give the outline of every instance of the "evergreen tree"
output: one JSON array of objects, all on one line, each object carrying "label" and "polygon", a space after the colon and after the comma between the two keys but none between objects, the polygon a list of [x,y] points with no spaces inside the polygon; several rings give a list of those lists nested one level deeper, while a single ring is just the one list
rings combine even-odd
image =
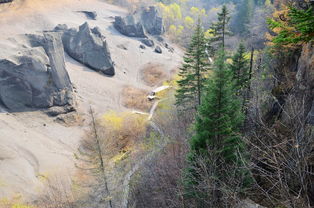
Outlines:
[{"label": "evergreen tree", "polygon": [[242,35],[247,35],[249,32],[248,25],[250,22],[250,20],[253,15],[255,4],[254,0],[242,0],[241,5],[240,3],[237,7],[237,12],[232,22],[232,28],[231,28],[234,33]]},{"label": "evergreen tree", "polygon": [[[239,190],[248,186],[251,182],[248,170],[244,168],[244,143],[240,134],[240,127],[243,121],[243,115],[241,111],[241,105],[236,95],[236,91],[232,79],[232,74],[226,65],[224,52],[222,49],[216,59],[214,64],[213,77],[208,81],[208,85],[204,94],[202,103],[199,107],[195,127],[195,134],[190,141],[190,153],[188,159],[190,166],[188,170],[185,182],[189,190],[187,190],[187,197],[196,199],[198,207],[208,207],[207,201],[211,201],[213,207],[222,207],[222,196],[223,196],[221,184],[227,184],[232,191]],[[198,170],[197,157],[206,158],[206,154],[208,158],[207,160],[208,171],[212,175],[207,179],[212,181],[213,190],[209,193],[211,196],[204,196],[203,191],[198,191],[198,184],[203,182],[198,177],[204,177]]]},{"label": "evergreen tree", "polygon": [[191,43],[184,57],[184,62],[179,72],[180,80],[176,82],[178,83],[178,88],[176,94],[176,105],[183,107],[185,109],[190,109],[188,108],[196,109],[201,103],[202,90],[203,90],[205,82],[205,76],[209,68],[209,64],[207,55],[205,50],[206,44],[204,32],[199,21],[194,34],[192,38]]},{"label": "evergreen tree", "polygon": [[246,51],[244,45],[241,43],[239,46],[237,51],[232,58],[232,64],[229,65],[232,75],[232,77],[235,83],[235,87],[238,91],[247,87],[249,83],[249,61],[245,56]]},{"label": "evergreen tree", "polygon": [[242,143],[239,136],[239,128],[241,125],[243,120],[243,116],[241,112],[241,106],[238,98],[237,98],[232,79],[232,75],[225,63],[225,57],[224,52],[220,51],[214,65],[213,76],[209,81],[203,101],[199,108],[195,126],[196,132],[195,136],[191,140],[191,151],[201,152],[207,149],[208,146],[212,146],[217,152],[224,152],[224,159],[231,161],[235,159],[237,149],[242,149],[243,144]]},{"label": "evergreen tree", "polygon": [[229,31],[227,26],[228,26],[230,19],[229,12],[226,6],[224,4],[221,11],[221,12],[217,14],[218,16],[218,21],[212,24],[210,28],[212,32],[213,38],[210,39],[210,42],[213,43],[218,41],[222,44],[217,47],[219,48],[222,46],[223,49],[225,46],[225,38],[227,35],[231,35],[231,32]]},{"label": "evergreen tree", "polygon": [[305,42],[311,42],[314,38],[314,8],[312,7],[305,10],[296,8],[291,6],[288,11],[288,16],[283,20],[278,20],[270,19],[269,18],[267,22],[272,30],[276,31],[277,35],[273,38],[272,42],[277,46],[293,46],[302,44]]}]

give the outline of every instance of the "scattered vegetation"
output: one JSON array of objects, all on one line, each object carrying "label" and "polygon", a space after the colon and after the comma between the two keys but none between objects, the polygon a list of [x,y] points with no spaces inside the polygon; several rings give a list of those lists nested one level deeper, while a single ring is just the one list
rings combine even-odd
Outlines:
[{"label": "scattered vegetation", "polygon": [[136,88],[130,86],[126,86],[122,91],[121,95],[122,99],[122,104],[126,107],[132,109],[141,111],[146,112],[148,112],[152,106],[152,102],[150,102],[147,98],[147,97],[149,94],[149,92],[145,90]]},{"label": "scattered vegetation", "polygon": [[145,65],[145,66],[141,72],[143,77],[144,82],[148,85],[153,87],[154,86],[160,85],[166,78],[167,80],[167,74],[164,69],[165,69],[165,66],[162,65],[149,63],[150,64]]},{"label": "scattered vegetation", "polygon": [[276,35],[273,37],[269,36],[275,46],[280,47],[284,46],[285,47],[290,47],[297,46],[310,41],[314,39],[314,10],[312,6],[307,9],[299,9],[293,6],[289,6],[282,10],[275,13],[279,16],[273,19],[268,19],[268,23],[270,27]]}]

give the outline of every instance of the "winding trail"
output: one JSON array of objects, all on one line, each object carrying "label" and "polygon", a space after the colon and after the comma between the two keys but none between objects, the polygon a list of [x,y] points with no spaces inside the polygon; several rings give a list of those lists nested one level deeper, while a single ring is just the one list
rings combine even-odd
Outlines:
[{"label": "winding trail", "polygon": [[[135,164],[132,168],[126,175],[124,179],[123,184],[124,189],[123,191],[122,204],[121,202],[122,207],[120,208],[128,208],[129,202],[130,185],[130,181],[135,172],[137,172],[145,162],[151,159],[156,153],[160,151],[160,149],[163,149],[166,144],[165,142],[165,144],[144,156],[140,161]],[[165,134],[164,133],[152,119],[155,112],[157,108],[159,103],[166,99],[156,100],[155,102],[150,110],[148,118],[149,123],[151,127],[163,137],[164,137]],[[146,114],[148,113],[141,112],[135,112],[137,113]]]}]

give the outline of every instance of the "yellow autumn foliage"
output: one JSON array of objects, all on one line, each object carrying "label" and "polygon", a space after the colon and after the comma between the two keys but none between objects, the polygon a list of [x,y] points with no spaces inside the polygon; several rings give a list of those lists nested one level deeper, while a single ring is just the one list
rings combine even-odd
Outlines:
[{"label": "yellow autumn foliage", "polygon": [[189,16],[188,16],[186,17],[185,18],[184,23],[186,27],[191,28],[193,27],[195,22],[193,18]]},{"label": "yellow autumn foliage", "polygon": [[34,207],[26,205],[19,204],[15,204],[14,206],[13,204],[11,208],[34,208]]},{"label": "yellow autumn foliage", "polygon": [[215,35],[213,35],[213,30],[211,29],[207,29],[209,30],[206,30],[204,34],[205,36],[205,38],[211,38]]}]

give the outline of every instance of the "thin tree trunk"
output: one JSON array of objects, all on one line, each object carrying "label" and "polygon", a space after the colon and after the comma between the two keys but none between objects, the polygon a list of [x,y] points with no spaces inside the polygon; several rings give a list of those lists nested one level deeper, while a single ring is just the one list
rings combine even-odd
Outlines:
[{"label": "thin tree trunk", "polygon": [[[251,89],[251,85],[252,73],[253,67],[254,51],[255,49],[252,47],[251,51],[250,60],[249,75],[247,83],[247,87],[246,92],[244,97],[242,109],[244,108],[246,104],[249,97],[249,96]],[[247,117],[248,111],[247,107],[246,109],[245,107],[245,117]]]},{"label": "thin tree trunk", "polygon": [[[96,125],[94,114],[91,105],[90,107],[90,112],[92,120],[92,124],[95,137],[97,148],[98,155],[100,162],[100,169],[102,174],[103,180],[104,178],[105,188],[107,193],[110,197],[110,192],[108,186],[105,170],[103,158],[103,154],[101,148],[99,139],[97,130]],[[109,201],[109,207],[112,208],[112,202],[110,198]]]},{"label": "thin tree trunk", "polygon": [[248,83],[248,88],[250,92],[250,83],[252,76],[253,62],[254,54],[254,50],[255,50],[252,46],[250,60],[249,76]]},{"label": "thin tree trunk", "polygon": [[222,36],[223,34],[222,41],[222,47],[224,51],[225,45],[225,29],[226,21],[225,23],[226,17],[224,17],[223,22],[223,29]]}]

